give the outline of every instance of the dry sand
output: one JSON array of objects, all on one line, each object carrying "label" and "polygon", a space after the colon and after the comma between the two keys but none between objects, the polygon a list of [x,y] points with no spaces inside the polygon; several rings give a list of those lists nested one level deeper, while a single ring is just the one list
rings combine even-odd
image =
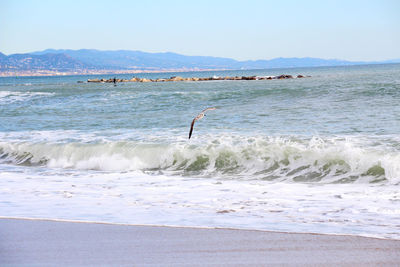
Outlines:
[{"label": "dry sand", "polygon": [[379,266],[400,266],[400,240],[387,240],[363,237],[289,233],[244,230],[191,228],[147,226],[115,225],[111,224],[66,222],[41,220],[7,219],[0,219],[0,266],[155,266],[200,266],[215,265],[219,266],[234,265],[256,266],[267,265],[292,265],[335,266],[339,265],[354,266],[374,265]]}]

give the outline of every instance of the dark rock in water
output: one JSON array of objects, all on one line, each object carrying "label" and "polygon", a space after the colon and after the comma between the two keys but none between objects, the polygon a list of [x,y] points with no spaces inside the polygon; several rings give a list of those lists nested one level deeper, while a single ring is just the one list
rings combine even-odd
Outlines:
[{"label": "dark rock in water", "polygon": [[170,78],[169,81],[184,81],[184,78],[183,78],[179,76],[174,76]]},{"label": "dark rock in water", "polygon": [[304,78],[304,76],[302,75],[297,75],[297,78]]},{"label": "dark rock in water", "polygon": [[284,75],[280,75],[275,78],[277,79],[291,79],[294,77],[291,75],[286,75],[282,74]]},{"label": "dark rock in water", "polygon": [[77,83],[85,83],[82,81],[77,81]]},{"label": "dark rock in water", "polygon": [[242,76],[242,80],[255,80],[258,78],[255,76]]}]

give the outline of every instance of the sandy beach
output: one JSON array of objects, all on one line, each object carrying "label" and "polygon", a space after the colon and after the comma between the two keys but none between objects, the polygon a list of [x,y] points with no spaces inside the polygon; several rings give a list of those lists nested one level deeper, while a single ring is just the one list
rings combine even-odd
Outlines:
[{"label": "sandy beach", "polygon": [[345,265],[351,266],[380,265],[394,266],[400,262],[400,241],[351,236],[287,233],[246,230],[192,228],[149,226],[121,225],[40,220],[14,219],[0,219],[0,265],[5,266],[144,266],[148,265],[159,266],[172,266],[181,265],[194,266],[217,265],[319,265],[330,266]]}]

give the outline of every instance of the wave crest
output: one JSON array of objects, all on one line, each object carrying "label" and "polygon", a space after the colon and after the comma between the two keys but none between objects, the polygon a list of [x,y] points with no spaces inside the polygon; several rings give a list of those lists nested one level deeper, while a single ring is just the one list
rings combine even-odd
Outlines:
[{"label": "wave crest", "polygon": [[47,92],[37,92],[23,91],[25,92],[19,91],[0,91],[0,104],[7,104],[15,102],[25,101],[29,100],[33,98],[48,96],[52,96],[56,94],[55,93]]},{"label": "wave crest", "polygon": [[56,143],[0,142],[0,162],[10,164],[34,166],[46,166],[52,168],[59,168],[108,171],[128,171],[161,172],[171,175],[202,177],[216,176],[224,178],[241,179],[260,179],[274,181],[315,182],[333,183],[376,182],[400,182],[400,153],[384,147],[362,145],[347,139],[328,139],[314,138],[307,140],[291,138],[224,138],[213,138],[203,144],[192,144],[184,142],[170,143],[115,142],[105,142],[92,144],[76,143],[54,144]]}]

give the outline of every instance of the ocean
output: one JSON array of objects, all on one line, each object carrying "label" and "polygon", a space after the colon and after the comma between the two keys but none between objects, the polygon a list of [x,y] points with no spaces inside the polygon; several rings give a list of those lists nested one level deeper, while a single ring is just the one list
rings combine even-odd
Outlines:
[{"label": "ocean", "polygon": [[[136,74],[142,78],[235,76],[299,74],[312,76],[307,78],[280,80],[135,83],[76,83],[91,78],[130,78],[134,75],[108,75],[45,77],[0,77],[0,217],[37,218],[131,224],[213,227],[370,236],[400,240],[400,64],[357,66],[174,73]],[[195,124],[192,138],[188,139],[189,129],[193,118],[206,107],[217,107]]]}]

